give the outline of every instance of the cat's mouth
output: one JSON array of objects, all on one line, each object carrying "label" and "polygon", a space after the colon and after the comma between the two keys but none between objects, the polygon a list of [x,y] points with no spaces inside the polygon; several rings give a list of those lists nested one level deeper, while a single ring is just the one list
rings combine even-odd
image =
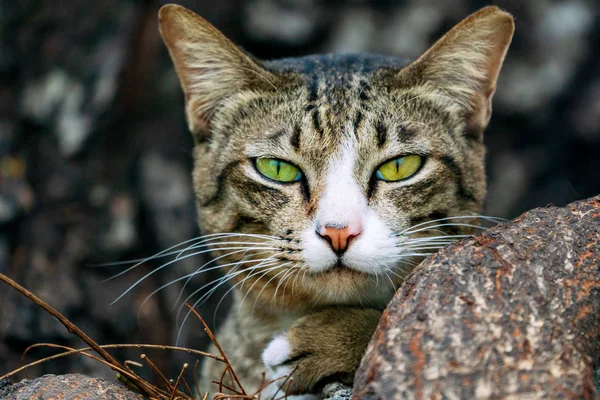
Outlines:
[{"label": "cat's mouth", "polygon": [[323,304],[331,305],[335,304],[352,305],[359,305],[370,304],[379,307],[384,307],[391,298],[400,282],[395,282],[391,285],[386,284],[387,280],[380,279],[374,274],[363,271],[350,264],[345,263],[341,260],[339,260],[328,268],[310,275],[310,283],[308,287],[315,291],[311,293],[314,301]]},{"label": "cat's mouth", "polygon": [[347,274],[366,275],[365,273],[356,268],[354,268],[350,265],[343,262],[341,258],[339,258],[336,263],[325,271],[326,274]]}]

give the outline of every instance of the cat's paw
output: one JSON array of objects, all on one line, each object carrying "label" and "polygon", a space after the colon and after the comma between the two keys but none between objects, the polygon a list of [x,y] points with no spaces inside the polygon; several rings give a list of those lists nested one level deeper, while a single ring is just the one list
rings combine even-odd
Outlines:
[{"label": "cat's paw", "polygon": [[[282,397],[286,390],[288,380],[285,379],[293,372],[293,367],[285,363],[290,359],[291,351],[291,344],[284,333],[275,337],[269,344],[263,352],[262,357],[263,362],[268,369],[268,373],[266,377],[266,381],[277,380],[262,392],[261,397],[266,398]],[[285,396],[289,400],[317,400],[318,396],[311,394],[303,394],[299,395]]]},{"label": "cat's paw", "polygon": [[331,307],[308,315],[297,320],[287,332],[274,338],[265,349],[262,355],[263,362],[269,370],[270,379],[291,375],[291,379],[286,382],[282,379],[277,382],[290,394],[317,393],[329,382],[336,381],[351,385],[357,368],[382,313],[378,310],[348,307]]},{"label": "cat's paw", "polygon": [[292,368],[286,363],[291,357],[292,346],[284,333],[275,337],[268,345],[262,354],[262,358],[264,365],[269,369],[269,378],[274,379],[287,376],[292,372]]}]

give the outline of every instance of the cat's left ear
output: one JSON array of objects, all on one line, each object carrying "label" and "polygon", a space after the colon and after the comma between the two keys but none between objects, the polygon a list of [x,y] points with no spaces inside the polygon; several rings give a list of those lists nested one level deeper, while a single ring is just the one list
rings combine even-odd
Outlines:
[{"label": "cat's left ear", "polygon": [[491,100],[496,88],[496,81],[514,32],[514,22],[511,15],[494,6],[488,6],[472,14],[449,31],[418,59],[400,72],[400,78],[432,85],[437,89],[441,89],[441,95],[447,96],[460,107],[465,117],[468,131],[479,134],[486,128],[491,115]]},{"label": "cat's left ear", "polygon": [[159,12],[159,27],[161,35],[169,51],[185,95],[187,121],[190,130],[196,140],[202,140],[211,132],[211,121],[214,111],[223,101],[242,90],[254,87],[272,79],[271,74],[260,66],[211,24],[190,10],[175,4],[169,4],[162,7]]}]

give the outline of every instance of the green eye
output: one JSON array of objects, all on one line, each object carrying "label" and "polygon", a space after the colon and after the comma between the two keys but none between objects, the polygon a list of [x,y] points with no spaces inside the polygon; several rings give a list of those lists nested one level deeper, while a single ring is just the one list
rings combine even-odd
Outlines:
[{"label": "green eye", "polygon": [[380,167],[376,172],[376,177],[381,180],[386,181],[399,181],[408,178],[416,173],[422,165],[423,158],[418,155],[407,155],[387,162]]},{"label": "green eye", "polygon": [[294,165],[281,160],[270,158],[258,158],[255,162],[256,168],[261,174],[270,179],[280,182],[286,183],[299,181],[302,177],[302,172]]}]

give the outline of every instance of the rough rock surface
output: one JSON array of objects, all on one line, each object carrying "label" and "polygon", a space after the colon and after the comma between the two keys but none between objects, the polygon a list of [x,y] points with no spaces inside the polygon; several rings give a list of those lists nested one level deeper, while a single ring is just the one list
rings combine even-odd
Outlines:
[{"label": "rough rock surface", "polygon": [[81,374],[52,375],[50,374],[31,380],[26,379],[14,384],[9,384],[3,385],[0,381],[0,399],[7,400],[53,400],[57,399],[66,400],[75,400],[79,399],[96,400],[142,400],[144,397],[133,392],[118,382],[113,382],[97,378],[91,378]]},{"label": "rough rock surface", "polygon": [[350,400],[352,395],[352,388],[343,384],[339,383],[332,383],[325,386],[322,393],[322,400]]},{"label": "rough rock surface", "polygon": [[398,292],[386,310],[357,373],[353,393],[355,399],[506,398],[554,398],[599,399],[594,368],[600,361],[600,195],[562,208],[551,207],[535,209],[520,216],[511,223],[503,223],[477,236],[446,247],[420,265]]}]

